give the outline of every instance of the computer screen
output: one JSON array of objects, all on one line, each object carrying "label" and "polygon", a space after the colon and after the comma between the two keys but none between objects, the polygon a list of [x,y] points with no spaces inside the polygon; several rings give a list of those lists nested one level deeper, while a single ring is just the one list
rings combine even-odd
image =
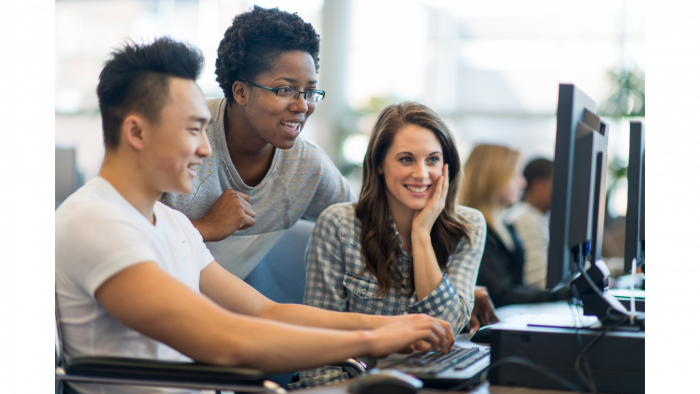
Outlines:
[{"label": "computer screen", "polygon": [[644,261],[644,208],[645,138],[644,126],[642,122],[638,121],[630,121],[630,148],[628,168],[627,172],[628,190],[628,201],[626,217],[625,238],[625,249],[624,268],[625,272],[629,272],[632,268],[632,260],[636,258],[638,268]]},{"label": "computer screen", "polygon": [[607,155],[608,125],[595,115],[595,102],[578,88],[569,84],[560,84],[557,114],[557,126],[553,175],[552,202],[550,216],[550,237],[547,273],[547,288],[552,289],[569,283],[578,270],[574,263],[587,256],[594,261],[599,258],[602,245],[603,223],[605,208],[605,189],[607,169]]},{"label": "computer screen", "polygon": [[56,203],[62,202],[71,194],[76,190],[77,181],[76,158],[76,153],[75,149],[55,147],[55,199]]}]

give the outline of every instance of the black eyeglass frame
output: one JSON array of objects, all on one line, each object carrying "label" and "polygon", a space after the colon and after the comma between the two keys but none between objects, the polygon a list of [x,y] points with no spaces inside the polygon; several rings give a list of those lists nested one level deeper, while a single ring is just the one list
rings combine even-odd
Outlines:
[{"label": "black eyeglass frame", "polygon": [[[275,93],[278,100],[285,102],[293,102],[297,100],[302,93],[304,97],[304,101],[308,103],[313,102],[321,102],[325,97],[325,91],[315,89],[307,91],[301,91],[290,87],[276,88],[271,88],[260,85],[250,82],[244,81],[240,81],[247,84],[253,86]],[[278,94],[280,89],[288,89],[297,92],[294,96],[294,99],[289,101],[284,100],[280,99]],[[310,93],[313,101],[306,100]],[[320,96],[315,94],[320,94]]]}]

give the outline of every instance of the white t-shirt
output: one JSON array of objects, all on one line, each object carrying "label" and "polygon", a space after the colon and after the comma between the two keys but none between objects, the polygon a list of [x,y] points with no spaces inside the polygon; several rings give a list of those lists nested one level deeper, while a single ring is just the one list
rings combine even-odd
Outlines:
[{"label": "white t-shirt", "polygon": [[[166,345],[124,326],[105,311],[95,298],[95,291],[108,279],[125,268],[141,262],[154,261],[166,272],[199,294],[200,271],[214,260],[204,243],[201,236],[184,214],[166,207],[161,202],[156,202],[154,212],[156,220],[154,225],[121,196],[111,184],[98,176],[86,184],[67,199],[56,212],[55,283],[62,331],[63,353],[68,357],[93,356],[115,356],[180,361],[190,361],[188,357]],[[133,387],[71,384],[75,390],[82,393],[131,393],[142,392]],[[159,391],[151,388],[147,392]]]}]

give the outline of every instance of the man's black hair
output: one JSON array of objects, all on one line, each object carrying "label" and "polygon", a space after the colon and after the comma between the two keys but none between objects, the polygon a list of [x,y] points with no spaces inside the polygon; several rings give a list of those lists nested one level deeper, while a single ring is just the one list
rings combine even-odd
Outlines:
[{"label": "man's black hair", "polygon": [[542,179],[546,180],[551,178],[553,174],[553,163],[551,160],[543,158],[538,158],[529,162],[523,171],[523,175],[527,181],[527,185],[524,192],[527,192],[530,186],[534,180],[538,179]]},{"label": "man's black hair", "polygon": [[235,17],[231,26],[227,29],[218,49],[215,72],[219,83],[227,100],[232,103],[233,99],[232,85],[236,81],[253,82],[259,74],[270,70],[280,55],[285,52],[300,50],[309,53],[312,57],[317,71],[319,66],[319,55],[320,38],[310,23],[306,23],[297,15],[282,11],[277,8],[266,9],[255,5],[253,10],[241,14]]},{"label": "man's black hair", "polygon": [[127,44],[122,48],[113,51],[99,77],[97,92],[102,119],[104,143],[107,150],[114,149],[119,145],[120,130],[124,120],[129,113],[136,112],[144,116],[152,123],[160,123],[160,115],[169,95],[169,77],[177,77],[195,81],[201,71],[204,61],[201,52],[195,47],[163,37],[150,44]]}]

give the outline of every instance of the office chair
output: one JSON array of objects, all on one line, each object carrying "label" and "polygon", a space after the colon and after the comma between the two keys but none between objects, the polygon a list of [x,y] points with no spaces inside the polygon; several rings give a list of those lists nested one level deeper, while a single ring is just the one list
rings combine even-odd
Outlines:
[{"label": "office chair", "polygon": [[62,336],[58,306],[56,302],[55,315],[56,353],[56,367],[55,374],[57,394],[74,392],[64,382],[75,382],[114,385],[145,386],[179,388],[198,390],[207,390],[245,392],[287,393],[287,391],[274,382],[266,380],[263,372],[255,369],[216,366],[192,362],[177,362],[132,358],[114,357],[86,357],[66,358],[63,353]]},{"label": "office chair", "polygon": [[[217,366],[193,362],[178,362],[133,358],[98,356],[68,358],[63,355],[62,333],[57,299],[55,311],[55,366],[56,394],[70,394],[74,391],[64,383],[75,382],[111,385],[145,386],[179,388],[198,390],[207,390],[243,392],[270,393],[280,394],[288,392],[275,382],[268,380],[263,372],[255,369]],[[358,376],[366,371],[366,365],[358,360],[350,359],[331,365],[353,369]]]}]

